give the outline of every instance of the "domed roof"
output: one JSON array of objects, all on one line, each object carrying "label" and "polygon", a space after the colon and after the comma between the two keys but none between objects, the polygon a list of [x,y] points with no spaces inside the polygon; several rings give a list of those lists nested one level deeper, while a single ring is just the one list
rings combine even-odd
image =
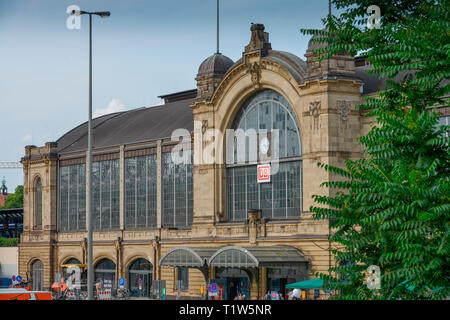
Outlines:
[{"label": "domed roof", "polygon": [[215,53],[214,55],[209,57],[201,63],[198,72],[197,77],[204,77],[218,75],[224,75],[234,63],[231,59],[225,56],[220,53]]}]

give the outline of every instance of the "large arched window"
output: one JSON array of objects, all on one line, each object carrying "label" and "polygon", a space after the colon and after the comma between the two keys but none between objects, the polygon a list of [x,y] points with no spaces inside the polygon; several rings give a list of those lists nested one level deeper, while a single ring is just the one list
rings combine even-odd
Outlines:
[{"label": "large arched window", "polygon": [[129,268],[129,287],[131,296],[139,296],[150,297],[151,293],[152,278],[152,274],[153,266],[147,259],[139,258],[134,261]]},{"label": "large arched window", "polygon": [[114,262],[109,259],[101,259],[95,266],[94,279],[95,277],[95,283],[100,283],[102,288],[107,289],[114,289],[115,287],[115,283],[116,265]]},{"label": "large arched window", "polygon": [[42,226],[42,183],[40,178],[37,178],[36,182],[35,183],[35,216],[34,214],[35,220],[34,222],[35,228],[41,228]]},{"label": "large arched window", "polygon": [[[227,214],[229,220],[242,220],[247,219],[248,211],[253,209],[262,210],[263,217],[273,219],[287,219],[298,218],[301,210],[301,196],[302,192],[301,173],[302,169],[301,154],[301,137],[295,113],[285,98],[274,90],[265,90],[252,95],[239,111],[231,127],[234,131],[234,139],[233,148],[227,147]],[[270,181],[262,183],[258,178],[258,165],[267,163],[267,157],[279,159],[277,163],[272,162],[271,169]],[[245,140],[239,139],[238,129],[243,129]],[[245,142],[245,149],[241,143]]]},{"label": "large arched window", "polygon": [[74,258],[71,258],[65,262],[66,265],[70,265],[81,264],[81,263],[78,259]]}]

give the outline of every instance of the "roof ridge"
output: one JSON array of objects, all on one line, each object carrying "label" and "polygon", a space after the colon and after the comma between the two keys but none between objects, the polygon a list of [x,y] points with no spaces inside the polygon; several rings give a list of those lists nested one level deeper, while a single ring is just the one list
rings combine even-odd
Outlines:
[{"label": "roof ridge", "polygon": [[[128,112],[129,111],[121,111],[123,112],[119,112],[105,115],[103,116],[107,116],[114,115],[114,116],[109,117],[98,124],[94,126],[93,126],[92,130],[96,129],[97,128],[110,120],[115,118]],[[59,150],[58,153],[59,153],[64,150],[71,146],[80,140],[88,134],[86,130],[86,133],[84,133],[77,139],[70,144]],[[75,128],[71,130],[58,139],[59,140],[66,135],[78,128],[79,128],[87,123],[89,121],[85,121],[87,122],[84,122]],[[98,117],[97,119],[101,118],[102,117]]]}]

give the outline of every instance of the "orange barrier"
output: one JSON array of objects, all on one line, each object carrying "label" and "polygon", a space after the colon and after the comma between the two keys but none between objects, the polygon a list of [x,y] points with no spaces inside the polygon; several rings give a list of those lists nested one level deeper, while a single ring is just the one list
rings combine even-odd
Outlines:
[{"label": "orange barrier", "polygon": [[27,291],[26,289],[20,288],[12,288],[8,289],[0,289],[0,300],[52,300],[52,296],[51,292],[33,291]]}]

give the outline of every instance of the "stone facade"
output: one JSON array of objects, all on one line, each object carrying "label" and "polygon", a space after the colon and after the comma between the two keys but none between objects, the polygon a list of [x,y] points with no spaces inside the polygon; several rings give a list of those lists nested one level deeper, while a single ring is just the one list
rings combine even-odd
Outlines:
[{"label": "stone facade", "polygon": [[[202,124],[195,127],[193,134],[194,147],[200,143],[204,147],[213,142],[202,135],[207,129],[217,129],[223,132],[229,128],[239,109],[249,96],[258,90],[271,89],[283,95],[293,108],[301,132],[302,148],[302,189],[303,209],[294,220],[267,221],[251,215],[245,222],[232,222],[227,218],[226,205],[226,172],[224,163],[225,153],[216,151],[216,163],[195,164],[194,169],[194,215],[192,227],[188,229],[174,230],[161,227],[161,149],[174,143],[164,139],[131,145],[124,145],[112,150],[95,150],[94,155],[113,151],[120,153],[121,172],[120,183],[120,230],[94,232],[94,264],[102,258],[108,258],[115,262],[117,267],[116,279],[128,276],[128,268],[136,258],[145,258],[154,266],[152,278],[166,280],[168,297],[176,295],[177,268],[159,266],[159,261],[169,250],[178,247],[206,247],[219,248],[230,245],[239,247],[284,245],[298,248],[309,262],[309,272],[326,271],[334,262],[328,250],[330,245],[327,239],[329,230],[327,222],[313,220],[309,208],[314,204],[312,196],[331,194],[330,190],[320,187],[320,183],[334,178],[316,166],[318,162],[341,166],[346,158],[361,158],[361,146],[356,139],[366,133],[372,125],[371,120],[364,117],[354,106],[362,101],[361,87],[363,83],[355,77],[355,65],[353,57],[344,55],[320,62],[315,61],[316,55],[308,51],[305,70],[294,66],[292,60],[272,50],[266,33],[261,25],[253,25],[252,38],[241,59],[224,75],[198,78],[200,94],[191,106],[195,123]],[[30,265],[39,258],[44,264],[44,287],[50,287],[55,273],[61,271],[61,265],[71,258],[76,258],[83,263],[87,261],[86,244],[87,232],[62,233],[57,231],[57,173],[58,161],[87,156],[83,153],[61,156],[55,152],[55,143],[48,143],[43,147],[28,146],[22,162],[24,166],[24,231],[21,237],[19,259],[19,273],[24,276],[30,275]],[[146,230],[127,230],[124,225],[125,208],[124,201],[124,151],[149,147],[157,147],[158,174],[156,183],[158,187],[157,202],[157,228]],[[43,221],[41,230],[34,228],[34,182],[38,176],[42,181],[43,198],[42,205]],[[191,268],[189,272],[189,289],[180,295],[195,298],[200,297],[200,287],[206,287],[205,278],[199,270]],[[250,298],[262,297],[267,289],[266,268],[259,268],[259,293],[255,281],[250,283]],[[214,278],[215,268],[209,268],[209,277]],[[210,84],[215,90],[205,89]],[[281,64],[279,56],[286,60]],[[194,163],[199,163],[198,159],[194,157]]]}]

